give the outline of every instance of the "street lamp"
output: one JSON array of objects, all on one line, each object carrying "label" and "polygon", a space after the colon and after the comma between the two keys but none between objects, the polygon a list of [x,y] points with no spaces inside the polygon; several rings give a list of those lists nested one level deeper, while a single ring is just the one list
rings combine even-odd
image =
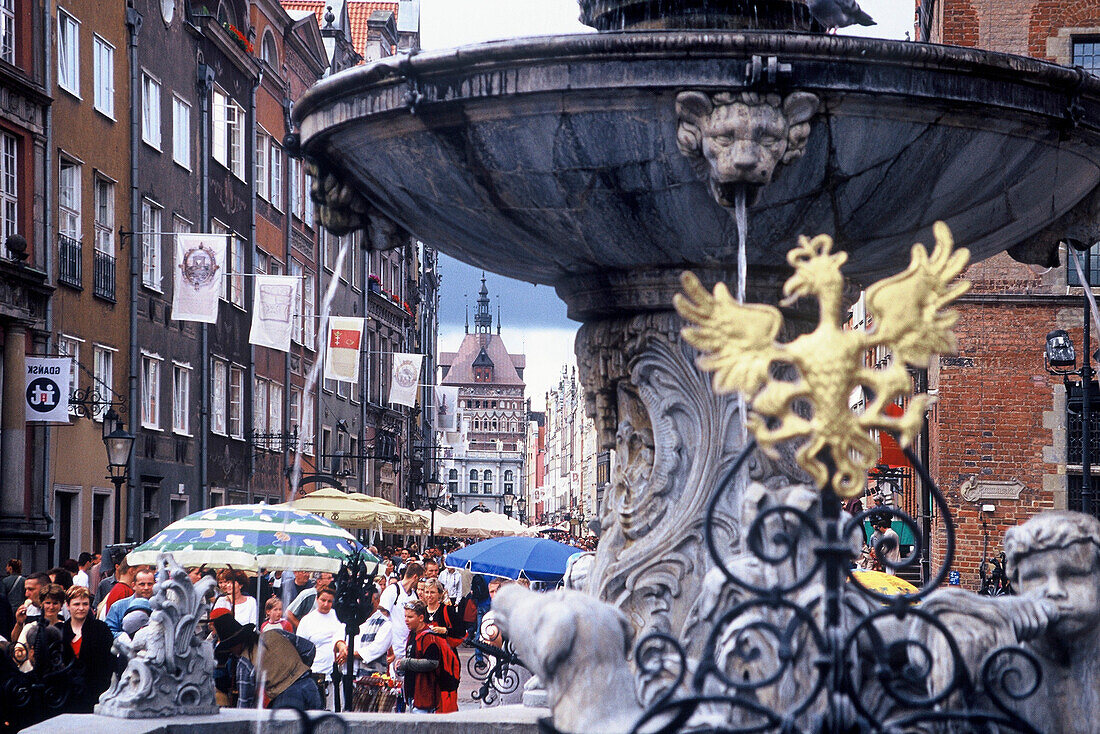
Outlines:
[{"label": "street lamp", "polygon": [[512,515],[515,496],[511,491],[506,491],[503,496],[504,513],[509,519]]},{"label": "street lamp", "polygon": [[526,511],[525,513],[527,503],[526,498],[521,496],[516,501],[516,506],[518,510],[519,520],[521,523],[525,523],[526,519]]},{"label": "street lamp", "polygon": [[[1088,305],[1086,300],[1084,326],[1084,345],[1083,363],[1080,369],[1076,369],[1076,356],[1073,344],[1065,330],[1060,329],[1052,331],[1047,335],[1044,356],[1045,365],[1048,373],[1062,377],[1068,393],[1070,385],[1069,376],[1074,374],[1080,378],[1082,398],[1081,411],[1081,463],[1082,469],[1081,502],[1080,511],[1091,515],[1093,507],[1091,473],[1090,438],[1091,428],[1090,423],[1092,382],[1097,373],[1092,367],[1090,361],[1090,328],[1091,316],[1088,312]],[[1085,273],[1089,271],[1087,255]]]},{"label": "street lamp", "polygon": [[109,474],[107,478],[115,485],[115,542],[121,542],[121,498],[122,488],[129,479],[128,473],[135,437],[124,429],[124,423],[113,407],[104,414],[102,439],[107,452]]},{"label": "street lamp", "polygon": [[436,509],[442,505],[443,491],[446,485],[442,482],[430,480],[425,483],[425,498],[430,510],[430,528],[429,547],[433,547],[435,538],[434,533],[434,518]]}]

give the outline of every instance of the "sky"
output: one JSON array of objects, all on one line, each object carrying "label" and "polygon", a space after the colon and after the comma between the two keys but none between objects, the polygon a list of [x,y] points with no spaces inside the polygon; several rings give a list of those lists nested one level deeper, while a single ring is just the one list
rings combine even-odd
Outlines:
[{"label": "sky", "polygon": [[[552,289],[486,273],[495,325],[498,303],[502,314],[502,338],[511,352],[526,353],[528,365],[525,380],[533,409],[543,410],[545,392],[558,384],[563,367],[574,369],[573,345],[578,324],[566,318],[564,306]],[[448,48],[493,40],[548,34],[593,32],[578,22],[579,9],[576,0],[421,0],[421,44],[424,49]],[[455,351],[463,336],[466,305],[474,312],[482,271],[442,255],[440,268],[443,279],[441,290],[439,344],[442,351]],[[841,34],[900,39],[913,31],[913,0],[859,0],[860,6],[879,23],[875,26],[844,29]]]}]

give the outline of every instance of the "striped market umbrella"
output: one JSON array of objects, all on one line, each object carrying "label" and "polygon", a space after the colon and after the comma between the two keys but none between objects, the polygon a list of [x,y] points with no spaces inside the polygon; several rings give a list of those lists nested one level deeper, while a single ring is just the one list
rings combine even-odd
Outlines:
[{"label": "striped market umbrella", "polygon": [[[194,513],[168,526],[131,552],[127,558],[131,565],[154,564],[159,553],[170,552],[178,563],[185,566],[229,567],[248,571],[271,570],[294,570],[336,572],[349,555],[361,547],[353,536],[328,520],[300,510],[258,504],[221,506]],[[367,561],[378,559],[364,552]]]}]

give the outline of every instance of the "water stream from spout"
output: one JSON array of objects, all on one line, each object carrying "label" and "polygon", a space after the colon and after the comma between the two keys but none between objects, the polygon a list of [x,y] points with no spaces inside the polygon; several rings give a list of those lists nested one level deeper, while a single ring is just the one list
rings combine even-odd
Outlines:
[{"label": "water stream from spout", "polygon": [[[747,186],[739,186],[735,192],[734,211],[738,235],[737,280],[737,299],[739,303],[745,303],[747,283],[747,199],[748,193]],[[738,393],[738,406],[742,446],[747,440],[747,409],[743,393]]]}]

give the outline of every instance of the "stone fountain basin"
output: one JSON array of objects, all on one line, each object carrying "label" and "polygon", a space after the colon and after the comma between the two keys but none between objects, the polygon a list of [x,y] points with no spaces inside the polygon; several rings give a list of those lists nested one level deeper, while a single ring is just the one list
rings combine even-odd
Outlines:
[{"label": "stone fountain basin", "polygon": [[845,273],[861,283],[901,270],[915,241],[930,242],[932,222],[943,219],[979,260],[1028,239],[1078,204],[1100,183],[1100,81],[1079,71],[1022,57],[938,45],[793,33],[668,31],[610,33],[525,39],[391,58],[340,73],[315,85],[296,106],[303,150],[361,192],[373,205],[413,233],[459,259],[508,276],[564,288],[579,274],[728,266],[736,261],[737,238],[732,216],[712,199],[705,182],[677,148],[675,97],[684,90],[719,91],[745,89],[745,65],[755,55],[792,65],[789,76],[763,91],[810,91],[822,99],[803,158],[781,167],[749,211],[749,268],[785,266],[785,254],[799,234],[829,233],[851,254]]}]

